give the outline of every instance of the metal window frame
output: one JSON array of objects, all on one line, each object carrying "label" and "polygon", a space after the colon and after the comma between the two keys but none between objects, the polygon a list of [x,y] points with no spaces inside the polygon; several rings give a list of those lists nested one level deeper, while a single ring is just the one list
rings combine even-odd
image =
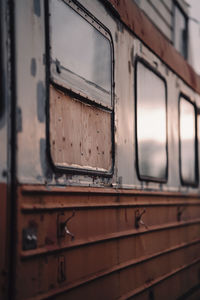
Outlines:
[{"label": "metal window frame", "polygon": [[[163,183],[167,183],[168,179],[168,166],[169,168],[168,159],[168,109],[168,105],[167,101],[168,97],[167,90],[167,84],[165,78],[160,74],[158,70],[157,70],[145,60],[141,57],[137,56],[135,60],[134,73],[134,81],[135,89],[134,87],[135,105],[135,141],[136,161],[136,172],[139,180],[142,181],[154,182]],[[166,123],[166,146],[165,144],[166,152],[166,160],[165,177],[163,178],[159,178],[152,176],[141,175],[140,173],[139,164],[139,154],[138,143],[137,122],[138,118],[137,109],[137,100],[138,102],[137,95],[137,67],[138,63],[140,63],[144,65],[147,69],[153,73],[158,77],[164,82],[165,90],[165,103]]]},{"label": "metal window frame", "polygon": [[[101,103],[96,102],[92,99],[89,99],[87,96],[83,95],[76,91],[70,89],[52,80],[51,75],[51,52],[50,29],[49,6],[49,0],[44,0],[45,18],[45,33],[46,41],[45,39],[46,49],[45,61],[46,65],[46,87],[47,85],[46,101],[47,105],[46,106],[46,136],[47,138],[46,151],[49,163],[54,172],[58,174],[63,173],[71,175],[90,175],[104,177],[112,177],[114,173],[115,158],[114,135],[114,45],[111,33],[105,26],[76,0],[61,0],[66,3],[69,2],[77,7],[79,15],[82,10],[82,14],[86,15],[90,18],[92,27],[94,23],[98,26],[97,30],[101,29],[108,34],[106,34],[106,39],[109,36],[111,51],[111,107],[107,107],[107,106]],[[50,130],[50,85],[52,85],[61,91],[73,97],[77,100],[83,103],[88,104],[94,107],[105,110],[111,114],[111,134],[112,164],[110,170],[103,171],[96,168],[92,168],[88,169],[83,167],[76,167],[64,166],[56,165],[52,157],[51,153]]]},{"label": "metal window frame", "polygon": [[[178,126],[179,144],[179,175],[181,183],[182,186],[195,187],[197,187],[199,184],[199,176],[198,158],[198,146],[197,127],[197,107],[195,103],[190,100],[190,97],[181,92],[179,95],[178,104]],[[185,101],[189,102],[194,107],[194,111],[195,115],[194,114],[195,120],[195,141],[194,139],[195,145],[195,163],[194,170],[195,180],[194,182],[190,181],[185,181],[183,177],[182,170],[182,165],[181,146],[180,125],[180,109],[181,99],[185,99]]]},{"label": "metal window frame", "polygon": [[[110,88],[111,86],[110,95],[110,104],[104,102],[99,98],[103,98],[107,96],[107,91],[103,91],[104,89],[100,87],[94,87],[93,82],[90,84],[82,81],[78,74],[70,74],[74,72],[67,71],[66,67],[59,63],[59,61],[53,61],[51,54],[51,46],[50,49],[50,55],[51,59],[50,64],[50,71],[51,81],[75,93],[84,98],[91,100],[91,101],[108,108],[112,110],[113,102],[112,92],[113,82],[113,78],[112,74],[113,68],[112,69],[113,54],[113,50],[112,39],[111,34],[107,28],[102,24],[93,16],[80,4],[75,0],[74,1],[68,0],[59,0],[64,4],[65,4],[70,8],[90,25],[96,29],[109,43],[111,56],[111,63],[110,67],[111,77]],[[51,30],[49,30],[49,41],[51,44]],[[95,97],[94,94],[99,94],[99,97]],[[73,82],[73,87],[69,82],[69,81]],[[80,84],[82,88],[82,92],[79,88]],[[49,20],[51,18],[51,14],[49,14]],[[51,19],[49,23],[51,24]]]}]

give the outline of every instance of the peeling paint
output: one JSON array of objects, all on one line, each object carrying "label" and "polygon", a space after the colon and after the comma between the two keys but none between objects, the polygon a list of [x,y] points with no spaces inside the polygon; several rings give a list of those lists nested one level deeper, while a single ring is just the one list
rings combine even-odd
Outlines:
[{"label": "peeling paint", "polygon": [[123,33],[124,29],[124,27],[123,23],[117,20],[117,28],[119,32]]},{"label": "peeling paint", "polygon": [[132,47],[131,50],[131,62],[134,67],[135,62],[134,59],[134,47]]},{"label": "peeling paint", "polygon": [[166,76],[169,76],[169,70],[167,66],[166,65],[165,70]]},{"label": "peeling paint", "polygon": [[119,186],[122,185],[123,179],[123,177],[121,176],[118,177],[118,182]]},{"label": "peeling paint", "polygon": [[40,138],[40,162],[43,174],[47,180],[52,180],[53,176],[52,170],[47,159],[46,148],[46,140],[42,138],[41,140]]},{"label": "peeling paint", "polygon": [[33,0],[33,4],[34,14],[39,17],[41,16],[41,15],[40,0]]},{"label": "peeling paint", "polygon": [[42,81],[39,81],[37,85],[37,113],[39,122],[43,123],[45,120],[45,89]]},{"label": "peeling paint", "polygon": [[131,63],[132,62],[128,61],[128,70],[131,75]]},{"label": "peeling paint", "polygon": [[117,44],[118,40],[118,35],[116,31],[115,36],[115,41]]},{"label": "peeling paint", "polygon": [[35,77],[37,72],[37,67],[36,60],[37,59],[33,58],[31,60],[31,67],[30,65],[31,74],[34,78]]},{"label": "peeling paint", "polygon": [[16,128],[17,132],[21,132],[23,131],[22,120],[22,111],[20,107],[17,107],[17,109],[16,116],[17,114],[16,123]]}]

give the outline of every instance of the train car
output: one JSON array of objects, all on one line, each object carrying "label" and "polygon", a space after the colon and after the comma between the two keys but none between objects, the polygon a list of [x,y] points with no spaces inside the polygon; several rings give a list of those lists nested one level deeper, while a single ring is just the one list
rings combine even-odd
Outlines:
[{"label": "train car", "polygon": [[0,299],[10,300],[41,299],[97,300],[128,299],[147,300],[200,299],[200,220],[199,147],[200,77],[190,65],[188,39],[188,9],[185,1],[159,0],[143,1],[121,0],[5,0],[0,2],[0,212]]}]

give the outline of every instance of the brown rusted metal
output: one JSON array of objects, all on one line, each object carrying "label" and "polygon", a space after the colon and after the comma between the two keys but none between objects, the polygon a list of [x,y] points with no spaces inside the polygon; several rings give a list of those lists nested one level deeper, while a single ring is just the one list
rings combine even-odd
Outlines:
[{"label": "brown rusted metal", "polygon": [[176,50],[163,35],[150,21],[145,15],[137,6],[134,1],[126,0],[108,0],[113,6],[118,13],[122,22],[141,40],[143,41],[145,45],[149,47],[153,52],[181,78],[191,87],[197,92],[200,93],[200,76],[196,74],[192,68],[182,56]]},{"label": "brown rusted metal", "polygon": [[[116,299],[115,296],[120,299],[128,299],[132,297],[142,293],[151,287],[156,286],[164,282],[166,288],[166,281],[172,277],[176,276],[176,283],[179,281],[180,273],[184,272],[188,274],[188,269],[192,269],[190,276],[195,282],[196,278],[196,273],[193,268],[199,268],[200,264],[199,258],[194,260],[190,263],[181,265],[181,259],[179,263],[180,266],[175,268],[172,272],[168,272],[167,274],[159,276],[155,279],[151,278],[146,280],[144,284],[138,288],[132,289],[133,283],[130,279],[131,275],[135,271],[142,274],[139,279],[145,277],[145,274],[138,270],[145,261],[149,264],[148,269],[154,257],[150,257],[140,262],[136,265],[132,263],[130,264],[121,264],[119,269],[112,268],[107,272],[96,273],[95,275],[85,278],[85,280],[80,280],[75,283],[77,284],[72,283],[66,286],[60,287],[55,290],[49,291],[40,296],[40,295],[30,299],[47,299],[51,297],[55,297],[58,299],[63,296],[64,300],[67,294],[67,299],[78,299],[77,294],[82,294],[82,288],[87,296],[91,287],[95,286],[96,290],[96,295],[95,299],[100,299],[104,293],[106,300],[108,295],[108,286],[107,281],[110,277],[110,283],[112,288],[116,275],[118,278],[117,272],[120,273],[121,279],[121,285],[125,290],[125,288],[130,290],[126,293],[121,290],[122,297],[119,297],[121,291],[115,290],[116,291],[111,290],[109,299]],[[191,282],[187,282],[187,285],[183,288],[186,289],[192,287]],[[183,289],[182,291],[177,294],[177,296],[183,293]],[[128,287],[125,281],[130,285],[131,283],[131,287]],[[163,262],[161,257],[161,259],[159,259],[159,263]],[[82,298],[85,299],[92,299],[90,298]],[[174,293],[171,299],[173,299]],[[106,284],[104,283],[106,280]]]},{"label": "brown rusted metal", "polygon": [[[196,276],[197,271],[200,267],[200,263],[199,259],[196,259],[190,264],[183,265],[172,272],[168,273],[167,275],[161,276],[155,280],[151,280],[147,281],[143,287],[139,288],[134,291],[131,291],[119,298],[120,300],[131,299],[140,299],[136,297],[142,293],[142,297],[141,299],[145,299],[143,292],[148,290],[149,292],[150,288],[154,287],[154,291],[157,292],[156,295],[160,300],[161,298],[165,300],[172,299],[177,299],[178,296],[183,294],[185,290],[186,292],[190,286],[191,288],[191,283],[187,281],[183,280],[183,277],[190,277],[193,282],[193,283],[197,281]],[[179,280],[181,280],[181,285],[178,284]],[[184,281],[184,286],[183,284]]]},{"label": "brown rusted metal", "polygon": [[[103,208],[138,207],[139,204],[141,208],[142,207],[149,206],[163,207],[174,206],[192,207],[194,206],[199,207],[200,205],[199,199],[193,195],[194,196],[185,195],[185,197],[178,197],[177,193],[172,195],[160,194],[152,195],[149,193],[141,193],[141,197],[139,194],[132,192],[132,194],[126,193],[128,191],[124,190],[124,194],[120,190],[120,194],[114,190],[113,193],[108,194],[105,188],[105,194],[102,193],[103,189],[94,189],[92,194],[92,189],[82,188],[83,189],[73,187],[73,189],[67,187],[58,188],[49,190],[44,188],[36,189],[36,188],[32,190],[31,186],[25,190],[23,185],[21,190],[26,199],[21,205],[21,210],[25,213],[31,212],[33,210],[43,212],[41,211],[46,211],[61,210],[69,208],[73,209],[74,208]],[[198,216],[198,208],[196,211],[196,216]]]},{"label": "brown rusted metal", "polygon": [[186,199],[184,198],[190,199],[190,201],[194,199],[199,199],[199,195],[196,193],[183,193],[177,192],[159,191],[153,190],[153,191],[134,189],[125,189],[113,188],[103,187],[105,188],[97,187],[75,186],[64,186],[66,187],[39,185],[20,185],[20,187],[22,194],[36,194],[40,193],[51,194],[57,193],[58,194],[63,194],[67,193],[67,194],[71,193],[76,194],[83,194],[87,193],[92,194],[102,194],[106,195],[109,194],[118,195],[122,195],[145,196],[145,198],[150,197],[154,197],[165,196],[170,198],[173,197],[175,201],[176,199],[174,198],[181,199]]},{"label": "brown rusted metal", "polygon": [[[17,275],[16,283],[17,291],[16,298],[21,300],[33,297],[35,299],[46,299],[51,296],[57,299],[75,299],[81,295],[89,299],[97,293],[97,299],[107,298],[114,299],[124,296],[139,295],[144,292],[150,287],[159,285],[173,276],[179,277],[179,273],[199,263],[200,242],[199,237],[199,227],[200,221],[199,216],[200,206],[197,199],[188,197],[184,200],[180,193],[170,197],[161,194],[156,196],[156,203],[154,196],[148,194],[134,195],[123,190],[106,193],[103,188],[63,188],[65,192],[59,192],[59,188],[52,189],[54,193],[44,187],[18,186],[18,226],[17,263],[16,267]],[[37,230],[37,249],[23,250],[22,245],[22,233],[24,228],[30,228],[33,225]],[[76,207],[76,213],[69,223],[69,229],[75,236],[74,241],[67,235],[60,238],[57,231],[59,224],[69,219],[73,214],[73,202]],[[144,203],[147,213],[141,216],[149,228],[140,227],[135,229],[135,210],[143,211]],[[187,200],[187,207],[180,221],[176,219],[178,208],[186,205]],[[188,280],[188,288],[192,287],[192,281]],[[58,221],[58,216],[62,212],[62,218]],[[143,202],[143,207],[139,201]]]},{"label": "brown rusted metal", "polygon": [[0,183],[0,299],[6,299],[6,292],[7,286],[8,274],[7,255],[6,257],[7,251],[7,223],[7,184],[3,183]]},{"label": "brown rusted metal", "polygon": [[[171,243],[175,243],[176,239],[175,234],[181,235],[181,239],[187,241],[191,240],[187,237],[184,237],[184,234],[189,233],[193,230],[190,238],[196,239],[198,235],[198,230],[199,222],[188,222],[181,225],[173,224],[166,226],[155,227],[151,228],[147,231],[141,230],[139,233],[134,231],[124,231],[119,234],[115,233],[111,234],[101,235],[97,237],[86,239],[79,239],[71,244],[68,239],[65,243],[59,244],[59,248],[57,245],[48,246],[47,244],[43,249],[42,247],[35,250],[29,251],[22,251],[20,255],[22,259],[34,257],[47,254],[54,254],[71,248],[75,248],[85,246],[90,246],[93,244],[100,243],[114,242],[114,240],[118,240],[123,239],[120,243],[121,247],[125,250],[126,256],[130,253],[131,258],[132,249],[132,243],[134,240],[141,239],[149,240],[149,241],[156,237],[163,243],[162,247],[163,251],[167,245],[165,240],[169,233],[172,240]],[[148,250],[152,248],[153,249],[158,246],[157,244],[153,245],[153,244],[149,246]]]}]

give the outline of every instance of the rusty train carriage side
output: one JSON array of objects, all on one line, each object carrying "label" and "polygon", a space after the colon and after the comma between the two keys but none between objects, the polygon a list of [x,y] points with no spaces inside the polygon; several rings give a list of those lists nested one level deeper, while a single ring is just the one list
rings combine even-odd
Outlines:
[{"label": "rusty train carriage side", "polygon": [[[100,192],[98,188],[71,188],[67,191],[58,189],[53,187],[48,190],[42,189],[38,186],[24,186],[20,188],[19,193],[21,208],[19,213],[23,216],[19,229],[34,233],[37,237],[37,247],[28,251],[21,248],[22,241],[20,236],[18,249],[20,256],[18,263],[17,271],[25,275],[28,269],[32,276],[23,276],[28,290],[19,291],[19,299],[28,298],[34,295],[38,299],[53,297],[64,300],[66,296],[70,299],[102,299],[102,297],[109,299],[121,297],[125,299],[144,294],[149,295],[151,286],[156,298],[160,294],[176,298],[194,287],[194,283],[198,287],[199,277],[199,212],[200,208],[198,197],[183,197],[169,193],[156,192],[152,195],[143,192],[106,189]],[[73,234],[74,238],[69,235],[60,235],[58,231],[59,225],[72,216],[76,212],[67,224],[69,231]],[[142,214],[145,208],[146,212],[136,224],[137,213]],[[169,285],[171,281],[176,283],[169,295]],[[20,286],[21,275],[18,279],[17,286]]]},{"label": "rusty train carriage side", "polygon": [[[112,68],[112,101],[104,103],[101,96],[104,91],[99,92],[99,100],[87,98],[82,92],[78,93],[51,77],[51,37],[52,16],[49,5],[53,1],[32,1],[18,0],[12,8],[14,13],[15,52],[16,120],[17,125],[16,136],[17,147],[15,151],[17,167],[15,192],[16,210],[15,214],[16,226],[12,231],[16,236],[15,243],[12,248],[13,261],[11,291],[3,294],[1,277],[1,295],[11,299],[141,299],[199,299],[200,293],[200,215],[199,186],[182,186],[179,171],[179,125],[178,100],[181,93],[189,98],[199,110],[200,100],[200,79],[186,62],[154,27],[132,1],[100,1],[80,0],[78,4],[74,1],[58,1],[66,4],[70,2],[78,14],[101,33],[109,32],[113,47]],[[135,63],[138,58],[143,60],[165,79],[167,88],[168,177],[167,183],[139,180],[136,168],[135,131]],[[6,204],[6,181],[1,175],[1,224],[5,229],[3,200]],[[8,142],[1,143],[7,131],[6,124],[0,131],[1,145],[9,145]],[[1,173],[8,158],[1,159]],[[5,240],[5,231],[1,230],[1,239]],[[55,63],[58,73],[61,65]],[[1,274],[4,267],[1,259]]]}]

